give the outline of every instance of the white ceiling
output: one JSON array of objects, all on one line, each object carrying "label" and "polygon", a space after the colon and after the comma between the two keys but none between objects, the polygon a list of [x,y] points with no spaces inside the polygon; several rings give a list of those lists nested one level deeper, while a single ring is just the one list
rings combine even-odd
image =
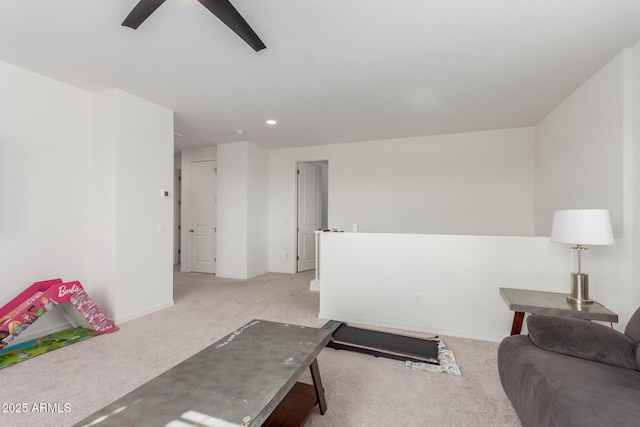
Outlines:
[{"label": "white ceiling", "polygon": [[[174,110],[177,149],[237,141],[251,141],[266,147],[289,147],[527,126],[535,124],[618,52],[640,41],[640,0],[230,0],[268,46],[258,54],[195,0],[168,0],[136,31],[120,25],[138,0],[0,0],[0,59],[92,92],[115,87]],[[264,124],[267,118],[279,120],[275,127]]]}]

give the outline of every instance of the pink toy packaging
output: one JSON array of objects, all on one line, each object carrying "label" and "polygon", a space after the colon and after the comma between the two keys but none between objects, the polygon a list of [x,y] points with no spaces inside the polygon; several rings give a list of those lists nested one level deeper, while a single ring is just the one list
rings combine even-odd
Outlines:
[{"label": "pink toy packaging", "polygon": [[61,279],[53,279],[34,283],[0,309],[0,350],[8,345],[24,330],[41,317],[44,313],[57,307],[61,308],[63,314],[74,327],[81,327],[103,333],[113,332],[118,329],[98,308],[78,281],[64,283]]}]

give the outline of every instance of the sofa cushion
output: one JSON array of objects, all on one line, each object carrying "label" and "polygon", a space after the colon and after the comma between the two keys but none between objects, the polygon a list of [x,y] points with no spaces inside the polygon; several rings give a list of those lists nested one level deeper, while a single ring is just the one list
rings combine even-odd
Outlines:
[{"label": "sofa cushion", "polygon": [[640,307],[633,315],[630,319],[625,329],[625,334],[637,343],[640,343]]},{"label": "sofa cushion", "polygon": [[609,327],[586,320],[540,314],[532,314],[527,319],[527,325],[531,340],[539,347],[553,352],[616,366],[632,369],[637,369],[636,354],[637,343],[627,336]]},{"label": "sofa cushion", "polygon": [[637,425],[640,417],[640,372],[615,366],[590,361],[548,351],[536,346],[527,335],[514,335],[503,339],[498,351],[498,369],[503,387],[524,427],[577,427],[628,426]]}]

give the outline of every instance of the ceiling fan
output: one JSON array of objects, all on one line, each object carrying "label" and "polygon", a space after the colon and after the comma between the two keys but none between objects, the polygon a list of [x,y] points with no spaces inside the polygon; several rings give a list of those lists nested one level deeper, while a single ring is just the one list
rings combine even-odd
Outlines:
[{"label": "ceiling fan", "polygon": [[[264,44],[253,30],[240,14],[228,0],[197,0],[239,36],[257,52],[267,47]],[[133,29],[137,29],[165,0],[140,0],[134,8],[124,20],[122,25]]]}]

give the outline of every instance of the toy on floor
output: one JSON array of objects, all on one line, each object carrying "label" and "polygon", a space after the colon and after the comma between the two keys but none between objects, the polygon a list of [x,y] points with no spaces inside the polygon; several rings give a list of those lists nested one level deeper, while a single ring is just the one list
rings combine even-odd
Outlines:
[{"label": "toy on floor", "polygon": [[0,351],[8,346],[18,335],[41,317],[44,313],[55,308],[60,309],[65,318],[76,328],[90,329],[100,334],[113,332],[118,329],[100,310],[89,296],[78,281],[64,282],[60,279],[55,279],[34,283],[0,309]]},{"label": "toy on floor", "polygon": [[0,370],[13,365],[53,350],[100,335],[101,333],[91,329],[87,329],[79,327],[60,331],[31,340],[10,346],[0,351]]}]

